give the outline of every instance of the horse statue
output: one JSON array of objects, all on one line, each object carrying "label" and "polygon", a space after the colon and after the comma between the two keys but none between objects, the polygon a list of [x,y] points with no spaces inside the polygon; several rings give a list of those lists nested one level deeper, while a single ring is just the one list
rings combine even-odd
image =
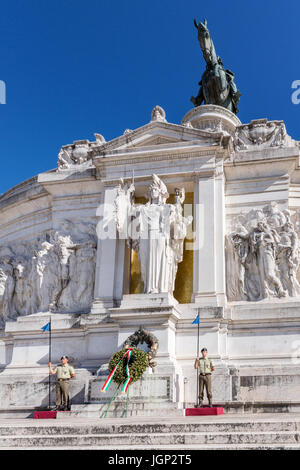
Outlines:
[{"label": "horse statue", "polygon": [[198,38],[206,64],[206,69],[199,84],[200,88],[198,95],[190,99],[195,106],[200,106],[204,101],[204,104],[212,104],[224,107],[236,114],[238,113],[237,105],[239,101],[241,94],[238,90],[234,81],[234,74],[229,70],[225,70],[221,58],[217,56],[213,42],[208,29],[206,20],[202,23],[197,24],[196,20],[193,21],[198,32]]}]

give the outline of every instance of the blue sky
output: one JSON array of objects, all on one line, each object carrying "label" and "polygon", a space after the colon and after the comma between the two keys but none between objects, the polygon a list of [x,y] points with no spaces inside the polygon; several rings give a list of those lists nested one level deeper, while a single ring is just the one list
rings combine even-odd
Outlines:
[{"label": "blue sky", "polygon": [[199,20],[207,18],[216,49],[225,66],[235,72],[237,85],[242,93],[239,118],[245,123],[258,118],[281,119],[285,121],[289,135],[300,141],[300,105],[293,105],[291,99],[291,82],[300,79],[299,36],[300,0],[210,0],[206,2],[198,0],[126,0],[1,0],[0,5],[0,79],[6,82],[7,104],[0,106],[0,121],[2,170],[0,180],[0,194],[33,175],[55,167],[60,146],[81,139],[94,140],[93,133],[98,131],[108,140],[123,134],[126,128],[134,129],[149,121],[152,108],[158,103],[164,108],[169,122],[180,123],[183,116],[191,107],[190,96],[198,93],[198,82],[205,67],[193,22],[194,16]]}]

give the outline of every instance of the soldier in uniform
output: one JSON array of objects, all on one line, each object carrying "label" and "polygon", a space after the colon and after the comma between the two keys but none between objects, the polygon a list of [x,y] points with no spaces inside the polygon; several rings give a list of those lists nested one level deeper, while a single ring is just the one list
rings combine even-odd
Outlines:
[{"label": "soldier in uniform", "polygon": [[68,356],[61,356],[61,365],[58,365],[53,371],[51,362],[48,363],[50,373],[53,375],[57,374],[56,393],[56,405],[54,410],[63,410],[65,411],[69,409],[69,383],[70,379],[75,377],[75,372],[73,366],[68,364]]},{"label": "soldier in uniform", "polygon": [[208,353],[206,348],[201,349],[202,357],[196,357],[194,366],[195,370],[199,368],[199,407],[203,406],[204,390],[205,386],[207,396],[209,401],[209,407],[212,407],[212,402],[211,379],[211,375],[214,370],[214,366],[212,360],[208,358]]}]

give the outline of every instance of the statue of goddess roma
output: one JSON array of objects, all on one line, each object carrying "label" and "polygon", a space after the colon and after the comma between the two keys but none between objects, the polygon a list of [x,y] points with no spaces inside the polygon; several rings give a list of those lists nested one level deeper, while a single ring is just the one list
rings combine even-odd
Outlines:
[{"label": "statue of goddess roma", "polygon": [[158,176],[153,173],[152,177],[153,181],[148,190],[148,201],[145,205],[134,203],[134,196],[135,188],[133,184],[129,186],[121,180],[115,202],[117,229],[121,238],[127,238],[131,247],[138,253],[141,269],[141,273],[144,286],[144,293],[159,293],[168,292],[173,294],[178,263],[183,260],[183,246],[187,231],[187,227],[192,221],[192,216],[185,218],[182,214],[182,204],[184,200],[184,190],[175,189],[176,199],[175,204],[167,204],[166,201],[169,196],[166,186]]}]

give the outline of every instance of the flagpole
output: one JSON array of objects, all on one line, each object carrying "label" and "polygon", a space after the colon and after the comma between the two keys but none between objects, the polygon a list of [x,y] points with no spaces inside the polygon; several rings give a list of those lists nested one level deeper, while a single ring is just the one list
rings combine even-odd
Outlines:
[{"label": "flagpole", "polygon": [[[200,327],[200,319],[199,317],[197,327],[198,332],[197,339],[197,356],[199,359],[199,353],[200,355],[199,349],[199,345]],[[197,406],[199,403],[199,365],[198,363],[197,374],[197,396],[196,400]]]},{"label": "flagpole", "polygon": [[[49,369],[48,387],[48,406],[50,410],[51,404],[51,396],[50,398],[51,392],[51,376],[50,371]],[[49,362],[51,362],[51,317],[50,315],[49,330]]]}]

